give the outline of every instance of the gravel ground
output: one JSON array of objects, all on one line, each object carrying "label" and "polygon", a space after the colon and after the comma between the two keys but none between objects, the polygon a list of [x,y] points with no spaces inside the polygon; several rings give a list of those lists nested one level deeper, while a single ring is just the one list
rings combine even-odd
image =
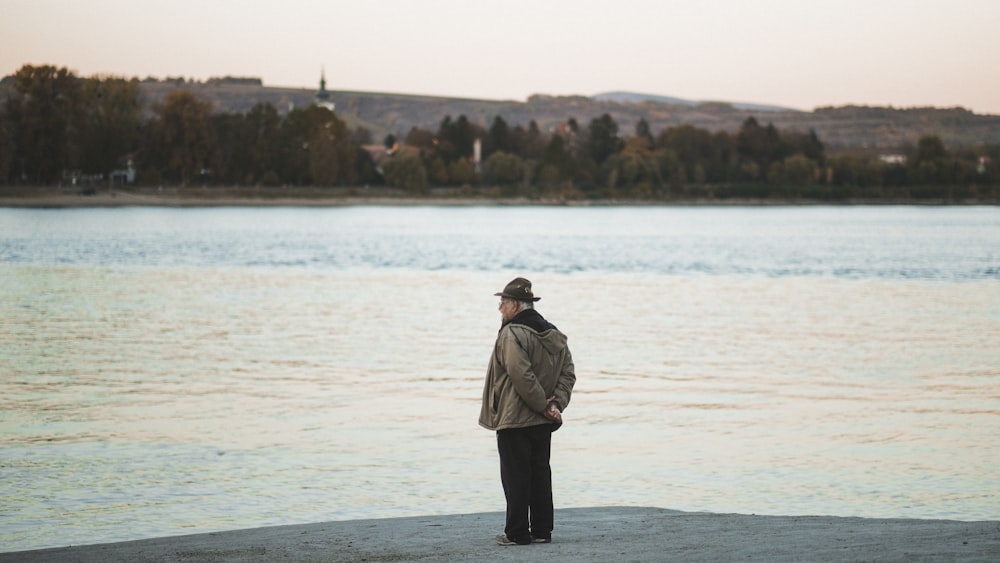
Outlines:
[{"label": "gravel ground", "polygon": [[312,561],[316,562],[491,561],[543,561],[547,563],[589,561],[913,561],[1000,561],[1000,521],[968,522],[941,520],[870,519],[815,516],[766,516],[677,512],[663,509],[610,507],[557,509],[553,543],[510,547],[496,546],[494,536],[503,532],[503,513],[491,513],[347,521],[272,527],[0,554],[0,562],[131,562],[154,561],[199,562]]}]

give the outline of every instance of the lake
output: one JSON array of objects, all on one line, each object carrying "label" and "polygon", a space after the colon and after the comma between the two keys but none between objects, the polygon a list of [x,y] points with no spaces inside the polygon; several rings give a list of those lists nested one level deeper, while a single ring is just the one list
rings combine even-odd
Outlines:
[{"label": "lake", "polygon": [[483,377],[499,321],[494,293],[518,274],[533,280],[539,311],[569,335],[579,379],[563,428],[552,438],[556,506],[653,506],[690,511],[990,520],[1000,517],[1000,207],[418,207],[363,206],[329,208],[232,208],[0,209],[0,552],[303,522],[504,510],[494,436],[476,425]]}]

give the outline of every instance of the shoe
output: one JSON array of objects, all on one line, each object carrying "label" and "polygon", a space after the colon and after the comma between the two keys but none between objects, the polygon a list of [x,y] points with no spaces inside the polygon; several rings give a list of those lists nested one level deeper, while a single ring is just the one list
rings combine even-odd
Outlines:
[{"label": "shoe", "polygon": [[532,542],[520,543],[508,538],[506,535],[499,535],[495,537],[497,545],[504,546],[509,546],[528,545]]},{"label": "shoe", "polygon": [[551,537],[538,537],[532,536],[532,543],[541,544],[547,544],[552,542],[552,541]]}]

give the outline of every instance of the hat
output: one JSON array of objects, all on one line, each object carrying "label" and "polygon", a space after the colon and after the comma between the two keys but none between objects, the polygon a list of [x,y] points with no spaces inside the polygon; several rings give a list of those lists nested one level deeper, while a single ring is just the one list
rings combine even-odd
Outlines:
[{"label": "hat", "polygon": [[524,278],[519,277],[514,279],[505,286],[502,292],[496,293],[493,295],[521,301],[538,301],[541,297],[535,297],[532,292],[532,286],[530,281]]}]

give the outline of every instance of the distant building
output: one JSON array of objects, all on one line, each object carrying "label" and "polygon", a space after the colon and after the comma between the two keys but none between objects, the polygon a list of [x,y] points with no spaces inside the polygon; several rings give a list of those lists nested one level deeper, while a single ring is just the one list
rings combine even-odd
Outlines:
[{"label": "distant building", "polygon": [[987,172],[987,168],[991,163],[990,157],[986,156],[980,156],[978,159],[977,172],[980,174],[984,174]]},{"label": "distant building", "polygon": [[126,168],[122,169],[117,169],[110,172],[109,177],[112,185],[131,185],[135,183],[136,175],[136,171],[133,164],[133,162],[130,158],[127,162]]},{"label": "distant building", "polygon": [[900,154],[884,154],[879,157],[881,161],[887,164],[902,166],[905,166],[907,162],[907,156]]},{"label": "distant building", "polygon": [[329,92],[326,88],[325,69],[321,70],[321,77],[319,90],[316,93],[314,103],[319,106],[328,108],[330,111],[334,111],[335,105],[331,100],[331,96]]}]

